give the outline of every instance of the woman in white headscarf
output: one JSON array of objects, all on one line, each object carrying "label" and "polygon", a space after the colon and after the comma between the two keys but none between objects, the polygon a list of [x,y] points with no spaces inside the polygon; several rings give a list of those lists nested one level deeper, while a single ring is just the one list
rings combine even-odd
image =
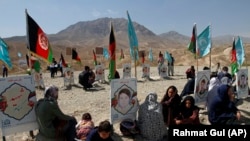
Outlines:
[{"label": "woman in white headscarf", "polygon": [[164,123],[162,111],[162,105],[158,102],[157,101],[157,94],[155,93],[149,93],[144,102],[140,105],[138,113],[138,125],[140,129],[140,132],[144,140],[145,141],[163,141],[167,134],[167,130]]}]

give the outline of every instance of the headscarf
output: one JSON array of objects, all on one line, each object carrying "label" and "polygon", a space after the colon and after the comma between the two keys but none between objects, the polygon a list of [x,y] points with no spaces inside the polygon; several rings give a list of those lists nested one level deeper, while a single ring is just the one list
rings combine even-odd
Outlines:
[{"label": "headscarf", "polygon": [[157,110],[159,112],[158,110],[160,109],[156,107],[159,107],[159,103],[157,101],[157,94],[155,93],[149,93],[145,100],[145,102],[144,102],[147,106],[148,110]]},{"label": "headscarf", "polygon": [[162,140],[163,138],[167,133],[167,132],[163,119],[161,104],[157,102],[157,94],[153,92],[148,94],[144,102],[140,105],[138,113],[138,123],[142,137],[144,138],[144,141],[149,141],[156,140],[154,141]]},{"label": "headscarf", "polygon": [[[196,107],[195,105],[195,101],[193,97],[191,96],[186,96],[184,100],[182,101],[180,111],[183,117],[184,118],[188,118],[192,115],[194,110],[198,109],[197,105]],[[186,105],[186,101],[188,101],[188,99],[191,103],[191,104],[190,108],[187,108]]]},{"label": "headscarf", "polygon": [[56,91],[58,91],[58,87],[57,87],[53,85],[50,86],[45,88],[44,94],[44,98],[46,99],[53,100],[57,100],[57,98],[53,96],[53,92]]},{"label": "headscarf", "polygon": [[216,77],[214,77],[210,79],[208,91],[212,90],[216,85],[216,87],[219,86],[221,84],[219,79]]},{"label": "headscarf", "polygon": [[225,84],[222,84],[218,89],[218,95],[221,100],[226,102],[229,101],[228,90],[230,86]]}]

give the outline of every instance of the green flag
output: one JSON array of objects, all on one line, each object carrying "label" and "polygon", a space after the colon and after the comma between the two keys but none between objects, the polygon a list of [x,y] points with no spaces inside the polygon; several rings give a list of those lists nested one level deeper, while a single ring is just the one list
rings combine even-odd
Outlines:
[{"label": "green flag", "polygon": [[36,60],[33,65],[34,70],[39,73],[41,68],[40,66],[40,62],[37,60]]}]

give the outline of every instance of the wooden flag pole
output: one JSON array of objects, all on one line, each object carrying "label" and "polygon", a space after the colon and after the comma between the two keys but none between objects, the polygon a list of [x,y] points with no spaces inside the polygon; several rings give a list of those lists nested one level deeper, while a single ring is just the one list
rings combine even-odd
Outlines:
[{"label": "wooden flag pole", "polygon": [[[244,55],[246,62],[246,69],[248,69],[248,66],[247,57],[248,56]],[[244,44],[243,48],[245,48],[246,44]],[[246,54],[245,51],[244,53]]]},{"label": "wooden flag pole", "polygon": [[[210,70],[212,70],[211,65],[212,57],[211,59],[212,49],[212,44],[213,46],[212,42],[212,32],[209,33],[211,33],[210,37],[211,37],[210,41],[211,39],[211,43],[210,51],[209,55],[210,53],[209,58],[210,56],[209,60],[210,58],[210,62],[209,66]],[[211,30],[212,28],[212,27],[209,29]],[[210,25],[211,26],[211,23]]]},{"label": "wooden flag pole", "polygon": [[134,61],[135,73],[135,77],[137,81],[137,75],[136,62],[136,52],[135,51],[137,51],[135,47],[134,46]]},{"label": "wooden flag pole", "polygon": [[31,68],[32,70],[31,63],[31,59],[30,46],[29,39],[29,35],[28,28],[29,30],[28,25],[28,19],[27,15],[28,13],[26,8],[25,10],[26,24],[26,34],[27,40],[28,44],[27,42],[28,46],[27,44],[28,49],[28,53],[29,61],[28,59],[29,65],[30,66],[28,66],[30,70],[30,75],[31,73]]},{"label": "wooden flag pole", "polygon": [[[29,39],[29,35],[28,28],[29,30],[28,25],[28,19],[27,15],[28,13],[26,8],[25,10],[26,24],[26,36],[28,43],[28,51],[29,61],[28,59],[29,63],[30,73],[30,76],[32,71],[30,70],[32,69],[31,64],[31,59],[30,46]],[[34,135],[32,130],[29,131],[31,137],[34,138]],[[3,141],[5,141],[5,137],[3,137]]]},{"label": "wooden flag pole", "polygon": [[199,49],[197,41],[197,31],[196,22],[195,25],[195,46],[196,44],[195,49],[196,47],[195,51],[196,61],[197,69],[196,73],[198,73],[198,64],[199,52],[198,54]]},{"label": "wooden flag pole", "polygon": [[198,73],[198,56],[196,59],[197,71]]}]

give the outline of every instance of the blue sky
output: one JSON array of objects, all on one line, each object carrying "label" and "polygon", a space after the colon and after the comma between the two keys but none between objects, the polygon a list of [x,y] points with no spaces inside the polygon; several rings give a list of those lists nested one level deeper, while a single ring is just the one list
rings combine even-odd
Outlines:
[{"label": "blue sky", "polygon": [[1,10],[0,15],[1,19],[0,24],[0,36],[1,38],[16,36],[22,36],[26,35],[26,23],[25,10],[26,8],[29,14],[39,25],[45,33],[50,34],[56,33],[80,21],[89,21],[104,17],[117,18],[127,18],[126,11],[128,11],[132,20],[144,26],[155,33],[159,34],[174,30],[184,35],[191,36],[193,24],[197,23],[197,30],[198,34],[210,24],[212,29],[212,36],[216,36],[228,34],[238,36],[250,37],[250,15],[249,17],[250,9],[250,0],[39,0],[0,0],[0,8]]}]

